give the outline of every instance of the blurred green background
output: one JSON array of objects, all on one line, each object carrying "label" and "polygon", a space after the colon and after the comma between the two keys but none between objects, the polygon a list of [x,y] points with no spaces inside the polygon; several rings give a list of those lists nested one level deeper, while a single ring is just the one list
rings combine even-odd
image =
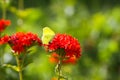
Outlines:
[{"label": "blurred green background", "polygon": [[[78,62],[76,64],[72,65],[64,65],[63,68],[63,74],[67,76],[70,80],[120,80],[120,0],[24,0],[24,10],[19,10],[23,7],[19,7],[20,5],[18,0],[6,0],[7,2],[7,13],[6,18],[11,20],[11,26],[10,26],[5,30],[3,34],[7,34],[10,35],[14,33],[19,31],[28,32],[32,32],[38,34],[41,38],[42,34],[42,31],[43,27],[47,26],[49,27],[57,33],[66,33],[71,35],[77,38],[79,41],[81,45],[82,49],[82,55]],[[30,64],[24,69],[23,74],[24,80],[57,80],[53,77],[56,77],[54,72],[55,64],[50,63],[49,60],[49,53],[47,53],[41,48],[37,47],[33,47],[33,51],[26,60],[33,60],[33,63]],[[18,76],[17,72],[16,72],[10,68],[0,67],[0,80],[18,80]],[[5,46],[4,63],[16,64],[15,60],[12,54],[11,53],[9,46]],[[2,2],[0,5],[0,18],[2,18]]]}]

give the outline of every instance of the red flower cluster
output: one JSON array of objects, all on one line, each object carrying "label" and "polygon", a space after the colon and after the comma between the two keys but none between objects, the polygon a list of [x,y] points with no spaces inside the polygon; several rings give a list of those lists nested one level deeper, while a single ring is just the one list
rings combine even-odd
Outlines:
[{"label": "red flower cluster", "polygon": [[[48,48],[50,51],[52,51],[50,50],[57,52],[55,53],[51,56],[51,60],[53,60],[53,62],[55,61],[59,61],[58,60],[61,55],[65,55],[63,56],[64,58],[62,62],[68,63],[72,63],[76,62],[76,61],[81,55],[81,48],[79,43],[78,40],[69,35],[63,34],[56,34],[52,41],[49,43]],[[61,49],[65,50],[64,51],[64,53],[59,53],[58,55],[57,51]]]},{"label": "red flower cluster", "polygon": [[7,20],[1,19],[0,22],[0,32],[2,32],[5,28],[11,24],[10,21],[11,20]]},{"label": "red flower cluster", "polygon": [[11,45],[13,50],[16,52],[18,52],[18,54],[19,54],[24,51],[26,47],[30,47],[33,43],[37,42],[40,46],[42,45],[41,41],[36,34],[28,33],[24,34],[26,33],[19,32],[11,36],[10,37],[9,44]]},{"label": "red flower cluster", "polygon": [[42,44],[41,40],[40,40],[36,34],[29,33],[17,32],[16,34],[12,34],[14,35],[7,37],[9,36],[6,36],[2,38],[1,37],[0,43],[2,44],[8,42],[14,51],[14,52],[19,54],[24,51],[25,51],[26,48],[31,46],[32,44],[37,43],[41,46]]}]

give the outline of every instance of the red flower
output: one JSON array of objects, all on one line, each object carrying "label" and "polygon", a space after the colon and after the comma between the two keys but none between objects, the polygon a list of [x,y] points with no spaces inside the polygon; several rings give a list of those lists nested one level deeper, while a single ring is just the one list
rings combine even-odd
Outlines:
[{"label": "red flower", "polygon": [[0,45],[7,43],[9,40],[9,36],[5,35],[4,37],[0,38]]},{"label": "red flower", "polygon": [[10,35],[10,40],[8,42],[11,46],[14,51],[14,52],[19,54],[24,51],[25,51],[27,47],[31,47],[34,43],[38,43],[41,47],[42,44],[41,41],[36,34],[28,33],[24,34],[26,33],[21,32],[17,32],[17,33],[12,35],[11,37]]},{"label": "red flower", "polygon": [[11,24],[10,21],[11,20],[7,20],[1,19],[0,22],[0,32],[2,32],[5,28]]},{"label": "red flower", "polygon": [[[74,55],[73,57],[69,57],[65,59],[65,57],[62,61],[62,63],[64,64],[68,63],[66,64],[75,64],[77,60],[77,59]],[[50,62],[53,63],[58,63],[59,61],[60,56],[56,53],[52,53],[52,55],[50,57]]]},{"label": "red flower", "polygon": [[59,57],[63,57],[62,61],[63,59],[63,62],[67,62],[65,63],[69,62],[73,63],[77,61],[76,60],[81,56],[81,48],[79,43],[78,40],[69,35],[63,34],[56,34],[52,41],[50,42],[48,46],[48,50],[53,51],[55,51],[58,55]]},{"label": "red flower", "polygon": [[56,53],[52,53],[52,55],[50,57],[50,62],[53,63],[58,63],[59,59],[59,55]]}]

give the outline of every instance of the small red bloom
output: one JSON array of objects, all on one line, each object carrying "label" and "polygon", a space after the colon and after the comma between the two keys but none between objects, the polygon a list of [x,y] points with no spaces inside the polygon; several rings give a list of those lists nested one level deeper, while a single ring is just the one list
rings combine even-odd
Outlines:
[{"label": "small red bloom", "polygon": [[56,53],[52,53],[50,57],[50,62],[53,63],[58,63],[59,59],[59,55]]},{"label": "small red bloom", "polygon": [[5,28],[11,24],[10,21],[11,20],[7,20],[1,19],[0,22],[0,32],[2,32]]},{"label": "small red bloom", "polygon": [[4,37],[0,38],[0,45],[7,43],[9,40],[9,36],[5,35]]},{"label": "small red bloom", "polygon": [[[63,61],[61,62],[70,63],[68,62],[72,63],[76,62],[76,61],[81,55],[81,48],[79,43],[78,40],[69,35],[63,34],[56,34],[52,41],[49,43],[48,48],[50,51],[54,51],[59,55],[57,56],[61,57],[61,54],[64,59],[62,59]],[[61,49],[65,51],[63,52],[62,50],[62,52],[58,52],[58,49],[60,51]]]},{"label": "small red bloom", "polygon": [[19,54],[24,51],[25,51],[27,47],[31,47],[34,43],[38,43],[41,47],[42,43],[41,41],[36,34],[30,33],[17,32],[17,33],[12,35],[11,37],[10,35],[10,40],[8,42],[11,46],[14,51],[14,52]]},{"label": "small red bloom", "polygon": [[[63,64],[67,64],[65,63],[70,64],[75,64],[77,60],[78,59],[74,56],[72,57],[66,57],[66,60],[65,57],[62,61]],[[56,53],[52,53],[50,57],[50,62],[53,63],[58,63],[59,61],[60,56]]]}]

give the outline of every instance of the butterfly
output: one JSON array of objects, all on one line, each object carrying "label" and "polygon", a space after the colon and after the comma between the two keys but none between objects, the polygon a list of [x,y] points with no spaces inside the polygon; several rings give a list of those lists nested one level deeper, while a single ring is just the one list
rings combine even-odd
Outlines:
[{"label": "butterfly", "polygon": [[44,27],[43,29],[42,42],[44,44],[49,44],[49,43],[54,36],[55,36],[55,32],[48,27]]}]

